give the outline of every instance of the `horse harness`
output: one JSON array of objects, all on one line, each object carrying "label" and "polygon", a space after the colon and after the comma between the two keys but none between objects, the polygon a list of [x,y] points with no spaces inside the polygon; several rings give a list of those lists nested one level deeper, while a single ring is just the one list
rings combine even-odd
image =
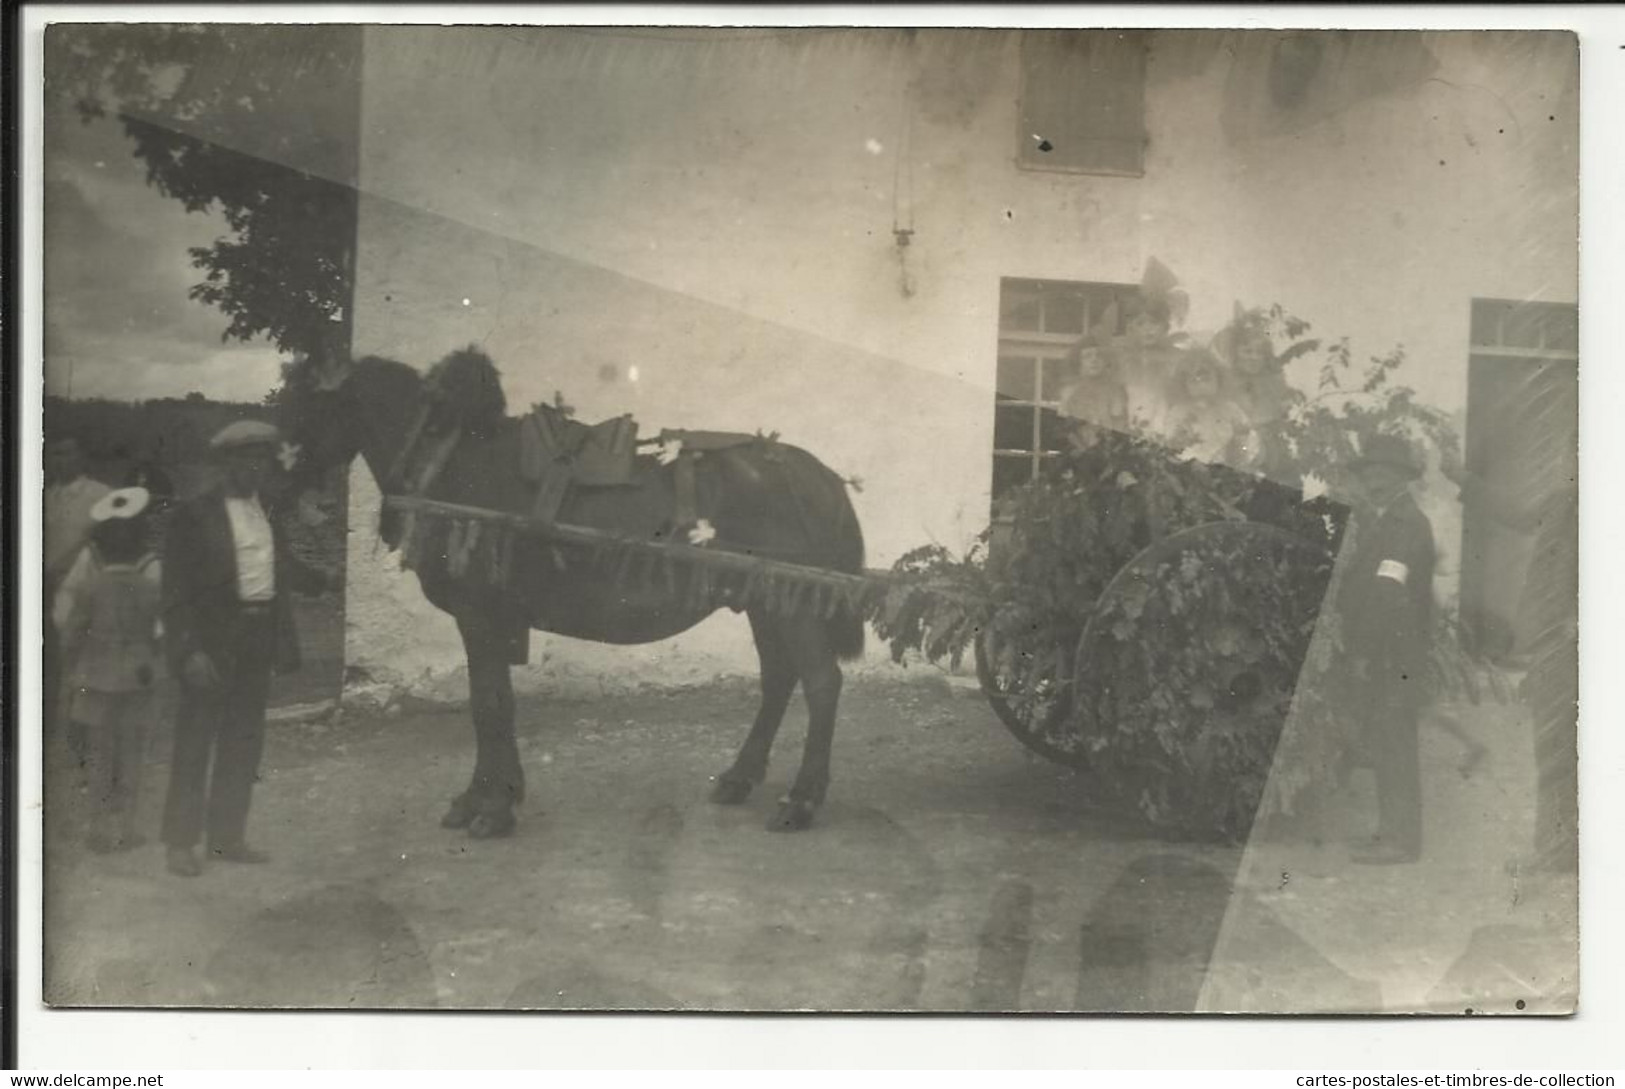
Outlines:
[{"label": "horse harness", "polygon": [[[519,471],[530,492],[529,509],[523,513],[542,524],[554,522],[569,497],[579,488],[639,487],[635,461],[640,453],[672,466],[673,497],[670,524],[674,540],[692,539],[709,515],[698,486],[696,464],[706,454],[756,443],[776,442],[776,436],[710,431],[662,430],[656,438],[638,441],[636,421],[629,413],[591,425],[575,420],[562,408],[540,403],[517,422]],[[430,406],[423,406],[390,472],[390,488],[410,497],[427,497],[466,434],[462,427],[455,424],[437,431],[428,428]],[[495,539],[510,536],[494,531],[483,534],[477,519],[466,524],[452,523],[445,549],[449,572],[458,579],[470,574],[483,543],[490,568],[483,572],[485,582],[503,586],[511,568],[511,541]],[[401,543],[403,567],[416,568],[423,547],[419,516],[409,509],[403,517]]]}]

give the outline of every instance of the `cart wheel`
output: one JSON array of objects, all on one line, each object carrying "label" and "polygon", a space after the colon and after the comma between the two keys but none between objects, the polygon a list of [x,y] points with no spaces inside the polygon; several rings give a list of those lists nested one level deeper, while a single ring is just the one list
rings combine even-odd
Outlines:
[{"label": "cart wheel", "polygon": [[[1102,593],[1078,643],[1073,675],[1092,678],[1071,709],[1075,729],[1089,737],[1110,738],[1115,767],[1131,767],[1136,781],[1120,783],[1150,807],[1159,823],[1201,836],[1243,837],[1250,827],[1333,565],[1330,550],[1274,526],[1249,522],[1222,522],[1198,526],[1168,536],[1145,549],[1116,574]],[[1150,722],[1148,729],[1125,733],[1123,723]],[[1201,647],[1201,653],[1185,656],[1186,647]]]},{"label": "cart wheel", "polygon": [[973,646],[978,680],[997,717],[1023,745],[1049,760],[1072,766],[1082,766],[1082,751],[1070,724],[1075,679],[1072,674],[1075,635],[1037,628],[1027,637],[1012,637],[985,628]]}]

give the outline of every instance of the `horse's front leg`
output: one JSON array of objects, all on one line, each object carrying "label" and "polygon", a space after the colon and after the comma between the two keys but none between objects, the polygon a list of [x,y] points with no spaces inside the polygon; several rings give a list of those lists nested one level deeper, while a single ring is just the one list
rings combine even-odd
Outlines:
[{"label": "horse's front leg", "polygon": [[514,808],[524,797],[524,777],[514,731],[514,706],[507,646],[493,617],[471,612],[458,616],[458,626],[463,639],[468,666],[470,706],[476,741],[476,761],[469,789],[454,798],[441,824],[449,828],[466,828],[475,839],[511,835],[516,822]]},{"label": "horse's front leg", "polygon": [[767,826],[770,831],[801,831],[811,826],[817,809],[824,801],[830,779],[831,754],[838,705],[843,679],[837,656],[831,645],[823,623],[812,619],[786,620],[780,628],[801,681],[809,717],[801,765],[787,797],[783,798]]}]

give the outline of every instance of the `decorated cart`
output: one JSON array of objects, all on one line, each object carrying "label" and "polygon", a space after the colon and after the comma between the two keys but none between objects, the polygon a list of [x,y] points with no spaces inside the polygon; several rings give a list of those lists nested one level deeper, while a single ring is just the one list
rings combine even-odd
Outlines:
[{"label": "decorated cart", "polygon": [[[493,364],[477,352],[454,353],[421,380],[401,364],[366,359],[331,385],[348,391],[335,418],[373,422],[325,429],[330,439],[358,441],[385,493],[385,536],[437,606],[460,617],[471,660],[504,648],[480,673],[525,660],[531,628],[608,642],[640,642],[681,631],[719,607],[750,613],[765,669],[783,654],[761,640],[785,638],[813,654],[781,680],[818,680],[809,754],[788,800],[787,826],[805,827],[824,792],[839,673],[833,659],[856,653],[867,620],[901,661],[960,666],[967,655],[998,719],[1032,752],[1083,772],[1103,801],[1137,809],[1159,827],[1190,835],[1242,837],[1260,811],[1283,811],[1324,777],[1342,746],[1334,704],[1360,694],[1328,690],[1339,648],[1334,585],[1348,509],[1305,484],[1336,479],[1367,435],[1419,427],[1449,444],[1448,423],[1386,380],[1403,355],[1375,358],[1357,390],[1341,395],[1350,355],[1345,343],[1328,348],[1320,395],[1275,397],[1275,409],[1248,431],[1250,449],[1239,462],[1165,432],[1084,425],[1035,479],[998,497],[992,527],[964,557],[934,546],[911,551],[888,570],[863,570],[856,517],[839,476],[775,435],[667,431],[641,443],[630,416],[586,426],[555,405],[508,417]],[[718,777],[719,800],[738,802],[760,778],[783,701],[747,741],[735,766]],[[497,834],[509,828],[516,785],[498,800]],[[1272,310],[1265,321],[1295,338],[1306,328]],[[453,801],[458,821],[483,788],[478,773],[470,794]]]},{"label": "decorated cart", "polygon": [[[933,548],[909,553],[890,570],[836,571],[736,548],[700,520],[678,518],[684,532],[638,535],[561,521],[545,510],[523,515],[402,494],[384,500],[418,530],[437,526],[433,538],[457,576],[502,580],[518,536],[543,540],[569,562],[594,564],[623,584],[650,586],[691,608],[762,608],[784,614],[856,613],[870,621],[900,661],[974,658],[976,675],[999,720],[1033,753],[1080,770],[1102,772],[1162,823],[1188,831],[1245,832],[1330,580],[1344,510],[1324,500],[1305,503],[1297,493],[1252,474],[1181,458],[1149,438],[1120,433],[1067,456],[1047,475],[1004,501],[1002,517],[975,554],[958,561]],[[692,456],[705,442],[668,432],[655,445]],[[402,557],[409,565],[428,534],[409,529]],[[733,440],[772,444],[770,436],[738,436]],[[1060,549],[1079,540],[1088,546],[1069,556]]]}]

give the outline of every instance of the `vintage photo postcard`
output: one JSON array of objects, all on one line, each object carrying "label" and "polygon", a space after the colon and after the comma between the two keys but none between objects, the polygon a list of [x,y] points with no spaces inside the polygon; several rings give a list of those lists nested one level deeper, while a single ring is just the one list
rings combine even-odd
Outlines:
[{"label": "vintage photo postcard", "polygon": [[43,996],[49,1007],[974,1013],[1569,1014],[1578,1008],[1577,780],[1579,39],[1572,31],[589,26],[54,22],[43,37],[43,480],[42,558]]}]

